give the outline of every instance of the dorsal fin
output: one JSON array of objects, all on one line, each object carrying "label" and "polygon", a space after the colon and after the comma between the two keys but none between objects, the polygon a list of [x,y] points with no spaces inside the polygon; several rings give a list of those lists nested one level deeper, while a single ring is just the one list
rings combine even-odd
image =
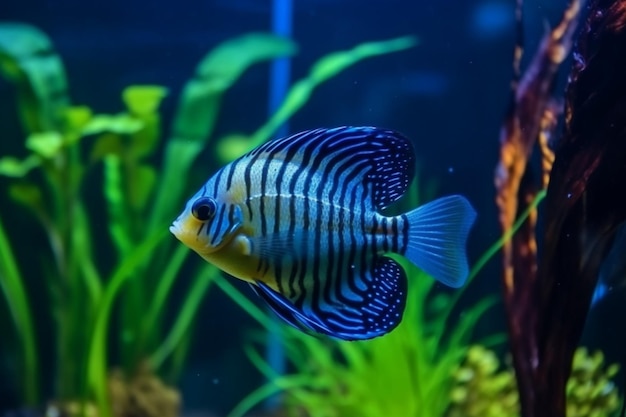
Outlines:
[{"label": "dorsal fin", "polygon": [[288,137],[272,140],[254,149],[243,157],[263,158],[267,156],[274,160],[282,160],[286,162],[296,162],[302,164],[304,169],[317,170],[328,173],[335,167],[342,165],[344,169],[353,168],[354,174],[350,177],[350,181],[359,181],[367,186],[371,184],[372,188],[374,206],[380,210],[402,197],[414,176],[415,170],[415,158],[411,142],[398,132],[372,127],[351,127],[347,126],[328,129],[319,129],[304,131]]}]

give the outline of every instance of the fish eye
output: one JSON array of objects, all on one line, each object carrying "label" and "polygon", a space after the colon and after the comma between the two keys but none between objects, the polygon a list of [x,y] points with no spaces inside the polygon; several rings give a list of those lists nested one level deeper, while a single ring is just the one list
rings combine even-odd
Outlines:
[{"label": "fish eye", "polygon": [[201,197],[194,202],[191,209],[192,214],[197,220],[202,221],[207,221],[211,219],[215,215],[217,208],[217,204],[213,198],[207,197]]}]

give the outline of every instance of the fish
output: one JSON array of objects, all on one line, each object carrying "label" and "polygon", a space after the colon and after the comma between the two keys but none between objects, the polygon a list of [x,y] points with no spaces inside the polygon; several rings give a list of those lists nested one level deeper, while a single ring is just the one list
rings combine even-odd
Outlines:
[{"label": "fish", "polygon": [[443,284],[457,288],[465,283],[469,271],[465,245],[477,213],[467,199],[459,194],[442,197],[400,215],[386,215],[381,213],[404,195],[415,175],[416,158],[411,140],[396,131],[368,126],[343,126],[309,130],[266,142],[218,170],[189,200],[169,229],[174,236],[210,263],[234,277],[250,283],[252,289],[280,317],[295,328],[313,335],[319,334],[345,340],[363,340],[381,336],[391,331],[401,322],[407,299],[407,273],[398,261],[393,258],[394,254],[404,257]]}]

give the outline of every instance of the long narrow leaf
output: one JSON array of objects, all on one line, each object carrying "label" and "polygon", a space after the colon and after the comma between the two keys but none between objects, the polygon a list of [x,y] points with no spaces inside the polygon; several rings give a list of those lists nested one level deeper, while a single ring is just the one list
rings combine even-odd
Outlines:
[{"label": "long narrow leaf", "polygon": [[181,178],[185,178],[194,160],[210,138],[218,115],[222,96],[239,78],[249,67],[256,63],[295,53],[295,45],[289,40],[268,34],[255,33],[243,35],[223,43],[208,54],[197,67],[195,76],[185,85],[177,112],[174,119],[171,137],[167,142],[160,183],[162,189],[168,192],[158,192],[150,222],[150,230],[155,230],[167,224],[174,208],[178,205],[185,187],[181,186]]},{"label": "long narrow leaf", "polygon": [[0,28],[0,73],[16,84],[18,95],[18,102],[23,124],[27,132],[41,132],[55,129],[60,126],[62,115],[69,103],[65,71],[60,58],[55,52],[49,39],[43,32],[29,25],[16,23],[1,23]]},{"label": "long narrow leaf", "polygon": [[[284,123],[308,101],[314,89],[324,82],[335,76],[344,70],[367,58],[404,50],[416,46],[417,40],[413,37],[408,36],[384,41],[364,43],[349,50],[334,52],[323,57],[315,63],[307,77],[295,83],[290,89],[283,103],[267,122],[253,134],[250,140],[245,144],[250,150],[268,140],[275,132]],[[226,154],[222,147],[221,154]],[[226,139],[221,143],[229,143]]]},{"label": "long narrow leaf", "polygon": [[270,329],[272,325],[271,318],[259,308],[224,278],[220,275],[218,275],[215,280],[216,285],[224,292],[253,318],[267,329]]},{"label": "long narrow leaf", "polygon": [[537,193],[534,199],[525,211],[518,218],[511,229],[505,233],[487,249],[472,268],[466,286],[454,292],[449,302],[450,307],[442,320],[437,323],[434,337],[439,341],[442,337],[446,330],[446,326],[453,311],[468,286],[487,263],[503,246],[504,244],[512,238],[515,233],[524,223],[530,215],[538,206],[545,197],[546,191],[542,190]]},{"label": "long narrow leaf", "polygon": [[30,405],[37,405],[39,398],[38,394],[39,380],[39,367],[36,340],[31,310],[23,279],[20,273],[13,254],[10,243],[0,221],[0,286],[7,302],[16,330],[21,340],[23,351],[23,390],[26,403]]},{"label": "long narrow leaf", "polygon": [[122,188],[122,177],[120,156],[113,154],[109,154],[104,159],[104,192],[108,208],[109,216],[109,232],[118,251],[119,257],[124,257],[132,249],[133,245],[129,232],[127,211],[125,209],[125,198]]},{"label": "long narrow leaf", "polygon": [[151,254],[153,250],[166,235],[166,231],[164,230],[149,238],[134,249],[115,271],[109,280],[103,294],[101,302],[98,307],[94,329],[89,350],[87,369],[87,378],[88,384],[96,399],[97,404],[103,417],[111,417],[111,412],[107,398],[107,387],[106,383],[107,373],[107,345],[106,340],[112,308],[121,287],[131,277],[136,268],[146,261]]},{"label": "long narrow leaf", "polygon": [[102,283],[101,278],[94,263],[94,258],[91,246],[90,233],[90,227],[87,216],[85,212],[85,207],[81,204],[75,204],[74,221],[75,226],[73,236],[74,241],[73,246],[73,250],[78,263],[82,277],[90,298],[90,304],[95,307],[97,303],[101,298],[102,292]]},{"label": "long narrow leaf", "polygon": [[169,334],[161,345],[150,358],[151,365],[157,370],[165,360],[174,350],[179,344],[189,327],[211,283],[219,272],[215,267],[207,267],[204,272],[196,277],[182,304],[182,309],[178,314],[175,322]]},{"label": "long narrow leaf", "polygon": [[142,337],[146,338],[151,329],[153,329],[164,310],[168,297],[171,293],[171,289],[176,279],[177,275],[185,260],[190,252],[188,248],[183,245],[179,245],[173,254],[159,279],[146,315],[143,321]]},{"label": "long narrow leaf", "polygon": [[248,395],[228,414],[228,417],[241,417],[243,416],[254,407],[266,399],[279,392],[305,386],[309,382],[307,377],[298,377],[291,376],[280,378],[262,386]]}]

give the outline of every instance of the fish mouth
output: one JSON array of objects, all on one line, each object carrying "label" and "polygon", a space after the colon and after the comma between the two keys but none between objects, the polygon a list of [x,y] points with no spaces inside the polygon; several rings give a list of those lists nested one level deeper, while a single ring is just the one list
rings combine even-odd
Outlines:
[{"label": "fish mouth", "polygon": [[170,225],[169,230],[176,238],[180,239],[180,236],[182,236],[183,232],[182,228],[181,230],[180,222],[176,221]]},{"label": "fish mouth", "polygon": [[221,248],[208,244],[208,240],[204,236],[199,236],[198,230],[200,221],[197,225],[195,219],[183,218],[179,218],[173,222],[169,228],[169,231],[181,242],[188,247],[202,256],[208,255],[220,249]]},{"label": "fish mouth", "polygon": [[233,224],[227,232],[218,239],[211,240],[206,233],[200,233],[208,225],[201,222],[190,216],[181,216],[170,225],[169,230],[177,239],[194,251],[203,256],[209,255],[220,250],[232,242],[242,225],[238,223]]},{"label": "fish mouth", "polygon": [[170,225],[169,230],[177,239],[186,245],[193,248],[198,245],[198,235],[190,231],[193,230],[189,227],[190,225],[179,219],[177,219]]}]

